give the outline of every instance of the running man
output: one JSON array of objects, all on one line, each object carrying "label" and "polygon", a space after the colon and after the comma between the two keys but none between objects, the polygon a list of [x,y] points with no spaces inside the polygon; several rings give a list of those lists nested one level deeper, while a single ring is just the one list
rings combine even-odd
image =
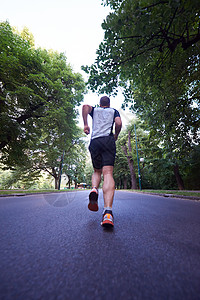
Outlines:
[{"label": "running man", "polygon": [[[82,111],[82,115],[84,124],[84,132],[88,135],[90,132],[90,128],[88,125],[88,114],[93,118],[92,127],[92,132],[90,144],[89,149],[91,156],[94,172],[92,176],[92,189],[89,195],[89,202],[88,206],[89,210],[94,211],[98,211],[98,190],[101,180],[101,176],[103,173],[103,189],[104,207],[102,220],[101,225],[105,227],[113,227],[114,225],[112,209],[114,193],[115,191],[115,183],[113,177],[113,170],[116,152],[116,147],[115,143],[121,130],[122,124],[121,118],[119,112],[115,109],[110,107],[110,100],[107,96],[103,96],[100,100],[100,107],[93,107],[89,105],[83,105]],[[115,131],[113,135],[113,125],[115,125]]]}]

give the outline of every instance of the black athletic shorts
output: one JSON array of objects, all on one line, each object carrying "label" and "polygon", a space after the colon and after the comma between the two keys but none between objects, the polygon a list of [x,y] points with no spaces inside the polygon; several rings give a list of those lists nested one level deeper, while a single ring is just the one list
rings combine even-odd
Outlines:
[{"label": "black athletic shorts", "polygon": [[116,146],[114,136],[112,135],[113,136],[108,136],[96,138],[91,140],[89,147],[89,149],[91,156],[93,167],[96,169],[100,169],[104,166],[114,166],[116,151]]}]

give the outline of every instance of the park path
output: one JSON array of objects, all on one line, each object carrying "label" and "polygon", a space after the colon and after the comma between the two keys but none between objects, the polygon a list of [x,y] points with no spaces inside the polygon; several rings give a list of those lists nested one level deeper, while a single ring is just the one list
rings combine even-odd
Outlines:
[{"label": "park path", "polygon": [[110,231],[101,228],[100,224],[103,205],[102,190],[99,199],[100,210],[95,213],[87,210],[88,191],[80,191],[80,192],[12,197],[0,198],[0,283],[0,299],[4,300],[17,299],[67,300],[84,299],[96,300],[145,299],[200,299],[200,202],[134,193],[117,191],[115,195],[114,209],[115,229]]}]

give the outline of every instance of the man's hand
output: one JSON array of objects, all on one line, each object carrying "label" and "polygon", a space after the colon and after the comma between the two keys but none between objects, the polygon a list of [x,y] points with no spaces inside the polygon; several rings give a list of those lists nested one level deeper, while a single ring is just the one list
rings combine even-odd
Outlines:
[{"label": "man's hand", "polygon": [[84,133],[88,135],[90,132],[90,127],[87,125],[85,125],[84,128]]}]

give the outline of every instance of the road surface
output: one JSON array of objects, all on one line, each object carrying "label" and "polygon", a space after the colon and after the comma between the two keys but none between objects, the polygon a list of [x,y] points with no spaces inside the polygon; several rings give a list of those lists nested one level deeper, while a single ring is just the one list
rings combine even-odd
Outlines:
[{"label": "road surface", "polygon": [[39,300],[63,300],[88,299],[92,300],[151,299],[155,300],[172,299],[189,300],[200,299],[200,202],[127,192],[117,191],[113,208],[115,220],[115,230],[105,230],[100,225],[103,204],[102,191],[100,191],[100,211],[91,213],[87,208],[88,198],[88,191],[80,191],[80,192],[0,198],[0,299]]}]

